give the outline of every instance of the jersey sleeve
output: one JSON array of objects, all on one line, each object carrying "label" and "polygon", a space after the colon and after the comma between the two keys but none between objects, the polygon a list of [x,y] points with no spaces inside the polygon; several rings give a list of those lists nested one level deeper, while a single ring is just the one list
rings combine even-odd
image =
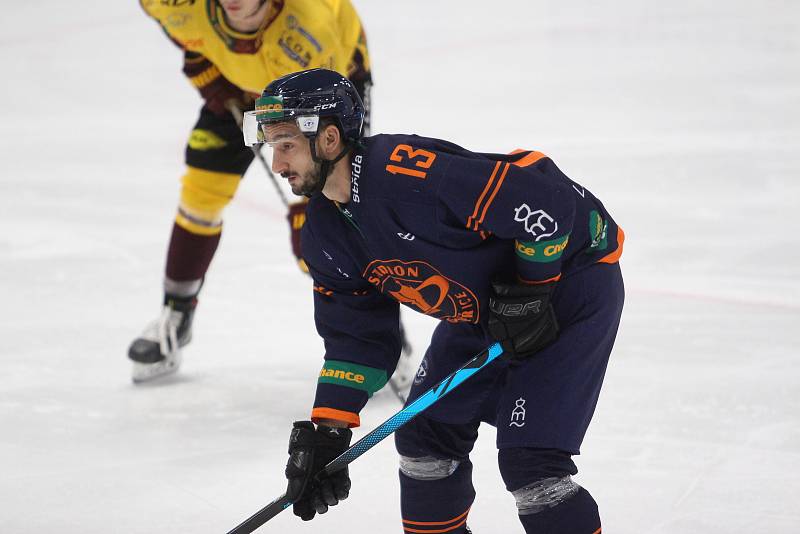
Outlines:
[{"label": "jersey sleeve", "polygon": [[306,227],[302,234],[303,253],[314,282],[314,317],[317,330],[324,341],[325,352],[324,363],[319,375],[314,404],[311,416],[312,420],[331,419],[346,422],[350,427],[360,426],[359,413],[373,394],[384,386],[394,371],[401,351],[401,338],[399,328],[399,304],[382,295],[357,276],[351,278],[335,265],[336,258],[327,258],[328,253],[320,250],[309,252],[315,247],[310,232]]},{"label": "jersey sleeve", "polygon": [[178,48],[183,49],[184,47],[176,37],[172,35],[163,21],[169,14],[168,8],[162,4],[151,0],[140,0],[140,6],[145,13],[156,22],[169,40]]},{"label": "jersey sleeve", "polygon": [[245,92],[223,76],[219,69],[208,59],[199,53],[186,50],[184,56],[183,72],[190,82],[199,92],[209,109],[218,114],[226,113],[226,101],[230,99],[243,100]]},{"label": "jersey sleeve", "polygon": [[173,35],[164,21],[177,18],[191,16],[179,8],[173,8],[173,12],[163,4],[143,0],[140,4],[145,12],[158,23],[170,41],[185,52],[182,70],[189,81],[199,92],[208,107],[215,113],[220,114],[227,113],[225,102],[229,99],[242,99],[244,92],[224,76],[216,65],[201,53],[187,49],[177,35]]},{"label": "jersey sleeve", "polygon": [[522,283],[542,283],[559,279],[561,275],[561,256],[568,244],[574,223],[576,206],[574,196],[567,182],[562,179],[562,174],[549,158],[538,152],[525,152],[516,157],[498,160],[452,157],[439,192],[440,202],[444,205],[448,217],[457,224],[463,224],[468,230],[479,233],[483,239],[494,236],[501,239],[514,240],[517,274]]}]

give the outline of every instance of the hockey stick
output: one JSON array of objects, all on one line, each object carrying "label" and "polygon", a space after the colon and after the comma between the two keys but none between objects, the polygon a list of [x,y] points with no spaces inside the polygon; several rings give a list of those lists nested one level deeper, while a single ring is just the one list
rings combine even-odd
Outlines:
[{"label": "hockey stick", "polygon": [[[502,355],[503,350],[500,344],[496,342],[432,387],[410,404],[398,412],[358,441],[340,455],[327,464],[317,477],[323,473],[330,474],[343,468],[422,412],[428,408],[477,372]],[[287,496],[283,494],[226,534],[250,534],[266,522],[294,503]]]},{"label": "hockey stick", "polygon": [[[285,208],[289,206],[287,199],[268,163],[260,150],[260,146],[257,145],[250,147],[254,155],[261,163],[276,191]],[[240,128],[241,130],[243,119],[243,112],[238,106],[235,100],[228,100],[225,104],[226,107],[232,115]]]}]

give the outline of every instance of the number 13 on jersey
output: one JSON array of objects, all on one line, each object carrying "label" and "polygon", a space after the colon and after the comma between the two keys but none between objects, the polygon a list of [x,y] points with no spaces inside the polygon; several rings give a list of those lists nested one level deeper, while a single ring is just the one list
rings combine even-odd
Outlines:
[{"label": "number 13 on jersey", "polygon": [[422,149],[415,149],[409,145],[403,144],[398,144],[395,148],[390,156],[390,161],[401,163],[403,165],[386,164],[386,171],[392,174],[402,174],[422,179],[427,178],[427,172],[419,169],[429,169],[436,158],[436,154],[432,152]]}]

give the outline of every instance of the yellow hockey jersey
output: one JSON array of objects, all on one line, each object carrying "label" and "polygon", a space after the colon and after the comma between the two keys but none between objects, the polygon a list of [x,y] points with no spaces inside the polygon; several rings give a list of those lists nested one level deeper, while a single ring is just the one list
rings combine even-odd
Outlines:
[{"label": "yellow hockey jersey", "polygon": [[226,23],[223,8],[214,0],[139,0],[143,9],[160,24],[169,37],[186,51],[185,73],[200,91],[221,76],[245,92],[259,94],[270,81],[289,73],[310,68],[323,67],[335,70],[351,79],[355,76],[369,76],[370,69],[365,36],[360,20],[350,0],[269,0],[268,12],[259,30],[253,33],[240,33]]}]

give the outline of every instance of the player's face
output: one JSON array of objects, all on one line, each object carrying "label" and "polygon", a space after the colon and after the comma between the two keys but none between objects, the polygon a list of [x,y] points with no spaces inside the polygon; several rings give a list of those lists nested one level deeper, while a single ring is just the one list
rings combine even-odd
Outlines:
[{"label": "player's face", "polygon": [[320,165],[313,161],[308,140],[294,123],[288,122],[267,126],[265,130],[266,144],[272,148],[272,168],[274,172],[287,179],[294,195],[308,195],[315,192],[320,181]]},{"label": "player's face", "polygon": [[227,19],[232,23],[243,22],[257,14],[261,6],[261,0],[219,0],[219,2],[225,12]]}]

